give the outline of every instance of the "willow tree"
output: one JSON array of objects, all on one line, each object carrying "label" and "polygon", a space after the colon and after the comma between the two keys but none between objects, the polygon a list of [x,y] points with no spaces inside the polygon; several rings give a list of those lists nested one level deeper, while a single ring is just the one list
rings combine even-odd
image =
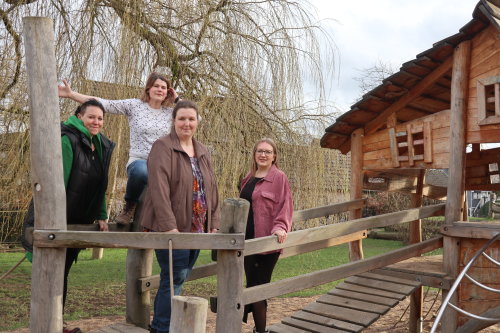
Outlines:
[{"label": "willow tree", "polygon": [[[68,79],[75,90],[111,98],[136,97],[148,74],[157,71],[171,76],[175,89],[184,97],[196,100],[201,105],[203,120],[200,134],[202,140],[213,146],[217,171],[222,182],[222,196],[234,193],[238,177],[246,168],[246,154],[257,137],[271,136],[279,142],[296,145],[310,144],[313,135],[331,121],[329,112],[323,103],[325,68],[331,75],[334,62],[333,43],[316,20],[314,10],[307,1],[265,0],[256,1],[202,0],[5,0],[0,2],[0,15],[4,25],[0,27],[0,87],[1,133],[24,131],[27,123],[27,101],[21,37],[22,16],[49,16],[55,20],[56,54],[59,77]],[[126,152],[121,156],[116,154],[118,168],[122,170],[127,148],[127,121],[112,119],[106,123],[105,132],[116,141],[123,141],[120,150]],[[27,140],[17,140],[17,146],[11,152],[12,168],[18,173],[26,173],[26,159],[17,158],[20,147],[25,145]],[[295,149],[283,158],[285,170],[288,165],[296,167],[302,160]],[[71,101],[63,100],[61,106],[66,113],[74,108]],[[304,97],[304,84],[314,94]],[[12,184],[15,177],[9,174],[7,181]],[[101,82],[91,89],[88,82]],[[320,174],[310,174],[317,182]],[[313,160],[321,159],[314,155]]]}]

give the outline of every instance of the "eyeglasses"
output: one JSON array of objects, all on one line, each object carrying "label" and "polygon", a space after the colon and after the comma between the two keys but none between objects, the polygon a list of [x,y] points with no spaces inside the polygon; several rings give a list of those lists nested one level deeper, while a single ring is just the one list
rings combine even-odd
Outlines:
[{"label": "eyeglasses", "polygon": [[269,156],[273,154],[273,151],[267,150],[257,150],[256,153],[257,155],[261,155],[263,154],[267,156]]}]

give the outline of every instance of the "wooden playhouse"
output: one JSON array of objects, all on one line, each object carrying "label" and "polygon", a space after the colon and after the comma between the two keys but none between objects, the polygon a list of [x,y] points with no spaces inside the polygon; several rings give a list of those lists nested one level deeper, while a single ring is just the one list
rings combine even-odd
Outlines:
[{"label": "wooden playhouse", "polygon": [[[340,150],[344,154],[350,152],[353,165],[351,191],[352,199],[361,198],[363,189],[410,192],[414,194],[413,204],[421,206],[422,196],[446,199],[445,223],[441,230],[444,236],[442,269],[452,281],[475,252],[487,241],[500,232],[500,223],[467,223],[467,211],[463,193],[469,190],[500,191],[500,172],[498,166],[500,159],[500,148],[489,144],[500,143],[500,0],[481,0],[473,11],[473,19],[460,29],[458,33],[435,43],[433,47],[417,55],[415,59],[404,63],[399,71],[386,79],[378,86],[366,94],[333,124],[327,128],[321,142],[322,147]],[[500,307],[500,294],[482,290],[465,279],[451,300],[467,311],[479,314]],[[479,260],[472,274],[493,288],[500,289],[500,268],[486,260]],[[442,332],[453,332],[469,319],[452,311],[447,311],[442,322]],[[443,189],[426,181],[426,170],[443,169],[448,175],[447,188]],[[420,222],[412,223],[410,242],[421,242]],[[488,251],[497,261],[500,241],[496,241]]]}]

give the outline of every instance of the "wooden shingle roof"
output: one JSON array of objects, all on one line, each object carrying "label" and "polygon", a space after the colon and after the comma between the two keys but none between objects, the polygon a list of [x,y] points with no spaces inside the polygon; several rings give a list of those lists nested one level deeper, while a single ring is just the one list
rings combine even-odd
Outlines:
[{"label": "wooden shingle roof", "polygon": [[350,135],[356,128],[365,128],[365,134],[370,134],[384,127],[389,116],[396,115],[396,122],[405,122],[425,116],[449,108],[451,97],[451,75],[453,54],[455,47],[463,41],[472,39],[476,34],[492,24],[500,31],[500,0],[481,0],[474,9],[472,20],[460,29],[458,33],[435,43],[433,47],[417,55],[415,59],[407,62],[401,66],[400,71],[383,80],[382,84],[362,96],[361,100],[351,106],[350,110],[339,117],[334,124],[326,128],[320,144],[325,148],[338,149],[344,154],[350,151]]}]

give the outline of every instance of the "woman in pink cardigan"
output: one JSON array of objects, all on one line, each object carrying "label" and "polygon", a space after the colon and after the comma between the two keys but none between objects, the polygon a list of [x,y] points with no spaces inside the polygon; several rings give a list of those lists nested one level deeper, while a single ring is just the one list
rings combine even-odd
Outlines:
[{"label": "woman in pink cardigan", "polygon": [[[287,176],[278,167],[277,162],[278,154],[276,145],[273,140],[265,138],[258,141],[253,148],[251,163],[251,170],[241,182],[241,187],[240,197],[250,202],[250,207],[246,230],[246,239],[258,238],[272,235],[276,235],[278,243],[282,243],[286,240],[287,234],[291,229],[293,208],[292,196]],[[270,282],[272,273],[281,251],[277,250],[245,257],[244,262],[247,288]],[[267,300],[263,300],[246,306],[243,319],[246,323],[248,313],[252,311],[255,325],[254,333],[267,333],[266,326]]]}]

